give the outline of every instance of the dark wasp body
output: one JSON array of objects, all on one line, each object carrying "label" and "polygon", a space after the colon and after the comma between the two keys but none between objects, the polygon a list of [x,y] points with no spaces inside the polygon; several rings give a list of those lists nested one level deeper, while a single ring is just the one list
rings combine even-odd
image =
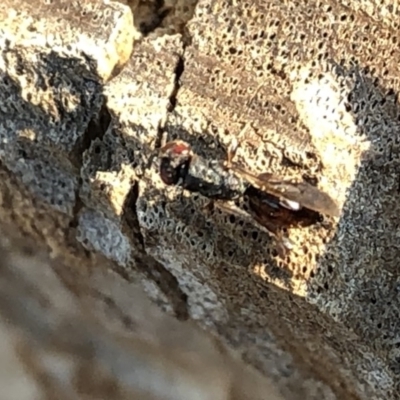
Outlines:
[{"label": "dark wasp body", "polygon": [[[231,161],[234,151],[228,156],[229,162],[218,160],[207,160],[195,154],[188,143],[178,140],[167,143],[160,151],[160,177],[166,185],[178,185],[192,192],[197,192],[213,201],[232,201],[244,196],[248,197],[249,215],[241,210],[233,209],[231,205],[224,208],[237,214],[248,216],[284,242],[279,231],[294,226],[308,226],[321,220],[321,213],[337,217],[339,213],[339,209],[333,200],[325,193],[305,182],[296,182],[285,180],[268,173],[255,175],[238,166],[231,165]],[[286,242],[283,247],[290,247]]]},{"label": "dark wasp body", "polygon": [[284,206],[282,204],[276,197],[252,186],[250,186],[246,191],[252,218],[258,223],[266,228],[271,232],[276,234],[279,229],[297,226],[306,227],[322,221],[322,216],[318,212],[305,208],[294,210]]},{"label": "dark wasp body", "polygon": [[160,176],[164,183],[168,185],[178,185],[192,192],[197,192],[206,197],[213,200],[236,200],[244,194],[248,186],[247,182],[236,175],[231,169],[227,168],[221,160],[208,160],[194,154],[189,144],[182,141],[174,141],[166,144],[160,151]]}]

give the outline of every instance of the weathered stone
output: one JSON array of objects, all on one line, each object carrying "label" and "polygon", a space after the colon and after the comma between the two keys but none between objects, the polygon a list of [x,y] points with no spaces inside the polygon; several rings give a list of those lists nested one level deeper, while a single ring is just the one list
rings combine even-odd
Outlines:
[{"label": "weathered stone", "polygon": [[[139,282],[162,309],[182,320],[191,319],[213,332],[266,375],[272,377],[286,399],[397,399],[400,393],[397,342],[398,321],[397,276],[399,208],[397,199],[399,161],[398,50],[397,7],[368,0],[344,5],[327,0],[276,2],[247,1],[239,2],[202,0],[195,2],[126,1],[136,16],[129,15],[129,8],[114,2],[16,4],[9,2],[0,8],[3,23],[0,28],[2,87],[0,93],[0,221],[14,223],[18,229],[49,248],[53,256],[62,255],[68,262],[53,266],[71,291],[80,293],[68,307],[79,309],[85,305],[93,312],[102,314],[102,302],[91,299],[99,260],[127,280]],[[288,230],[294,248],[285,259],[278,258],[272,238],[252,224],[222,211],[204,212],[207,199],[160,183],[154,151],[166,137],[188,140],[200,155],[223,159],[232,136],[249,137],[252,143],[241,142],[236,161],[255,173],[268,171],[313,182],[344,206],[340,220],[327,218],[313,226]],[[93,335],[89,318],[72,319],[70,334],[84,344],[89,337],[106,350],[121,313],[116,304],[123,297],[118,274],[100,277],[108,318]],[[242,398],[238,391],[252,389],[225,369],[217,362],[221,386],[207,382],[215,371],[201,362],[196,382],[205,398]],[[95,370],[99,360],[117,369],[120,381],[130,371],[129,363],[121,368],[98,352],[92,357]],[[111,378],[102,369],[100,381],[93,382],[92,389],[101,390]],[[135,313],[133,292],[127,289],[125,310]],[[145,338],[152,335],[145,318],[136,320]],[[32,369],[59,379],[47,367],[34,362]],[[31,338],[29,318],[21,317],[22,333]],[[134,335],[135,328],[122,316],[124,335]],[[170,325],[151,329],[178,336]],[[133,38],[139,39],[128,63],[128,59]],[[183,370],[185,383],[192,382],[191,372]],[[131,391],[142,398],[140,386]],[[79,357],[72,346],[66,353]],[[56,11],[65,9],[65,17],[58,17]],[[45,290],[43,278],[37,293]],[[58,365],[70,371],[62,360]],[[256,384],[253,398],[259,398]]]},{"label": "weathered stone", "polygon": [[16,43],[23,48],[42,48],[43,54],[53,51],[61,57],[68,58],[71,63],[76,56],[81,60],[86,58],[93,60],[93,66],[96,73],[102,80],[107,80],[115,73],[119,71],[128,60],[132,52],[135,31],[133,27],[133,17],[128,7],[117,2],[89,0],[79,3],[74,3],[68,0],[35,0],[27,2],[21,2],[17,0],[4,0],[0,7],[0,18],[2,22],[0,31],[9,42]]},{"label": "weathered stone", "polygon": [[77,189],[77,177],[82,161],[82,154],[93,138],[104,134],[105,127],[100,126],[104,119],[102,81],[109,78],[113,70],[120,68],[129,58],[133,46],[132,27],[132,16],[128,8],[117,4],[102,5],[97,2],[87,2],[78,10],[68,2],[16,2],[8,1],[0,7],[1,28],[0,45],[2,52],[0,59],[0,157],[3,163],[36,194],[51,205],[71,215]]},{"label": "weathered stone", "polygon": [[[0,329],[2,342],[8,346],[0,346],[0,353],[3,363],[7,360],[7,371],[2,371],[0,379],[10,378],[5,383],[3,396],[7,394],[7,399],[42,398],[78,399],[87,397],[125,399],[259,399],[278,400],[283,399],[273,386],[258,373],[244,365],[235,354],[226,349],[215,339],[187,323],[181,323],[167,316],[150,304],[138,286],[128,282],[99,262],[87,278],[74,282],[74,295],[65,285],[55,271],[65,276],[72,267],[59,259],[52,264],[34,243],[15,237],[10,229],[3,227],[0,237]],[[18,386],[13,382],[18,378]]]},{"label": "weathered stone", "polygon": [[[345,206],[340,223],[327,220],[311,228],[291,229],[289,239],[298,244],[286,260],[272,258],[274,244],[250,224],[218,211],[209,218],[198,212],[207,200],[189,194],[183,197],[173,188],[163,189],[164,194],[149,207],[147,194],[139,204],[140,221],[149,234],[146,249],[171,270],[187,293],[190,313],[209,324],[220,322],[225,335],[229,336],[229,322],[235,317],[242,328],[240,343],[250,342],[254,332],[266,324],[314,369],[318,364],[318,372],[340,393],[343,388],[354,388],[354,395],[378,398],[396,397],[395,324],[397,280],[393,274],[399,249],[397,241],[398,211],[396,194],[399,155],[395,137],[399,127],[396,95],[399,83],[397,76],[399,34],[386,25],[397,11],[386,12],[384,20],[373,22],[362,13],[327,1],[307,3],[219,2],[198,1],[194,17],[187,26],[190,43],[185,49],[183,72],[175,109],[169,114],[166,127],[170,137],[187,139],[200,154],[213,158],[226,156],[221,145],[228,145],[231,137],[244,131],[258,146],[242,144],[236,160],[254,173],[268,171],[287,176],[301,176],[313,181]],[[295,297],[263,285],[268,282],[291,291]],[[212,297],[203,290],[204,283],[213,284]],[[201,309],[189,305],[201,298]],[[250,313],[251,328],[247,327],[245,317]],[[164,211],[158,207],[168,198]],[[347,398],[350,394],[342,392],[339,398]],[[154,175],[152,179],[158,186],[159,178]],[[250,284],[249,271],[255,279]]]}]

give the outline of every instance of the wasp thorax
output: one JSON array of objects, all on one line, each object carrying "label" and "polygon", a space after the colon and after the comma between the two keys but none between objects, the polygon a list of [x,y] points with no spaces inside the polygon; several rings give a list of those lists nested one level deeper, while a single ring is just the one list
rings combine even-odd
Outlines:
[{"label": "wasp thorax", "polygon": [[168,185],[172,185],[177,184],[180,180],[184,179],[187,174],[192,155],[191,147],[187,143],[180,141],[174,141],[166,144],[160,151],[160,176],[163,182]]}]

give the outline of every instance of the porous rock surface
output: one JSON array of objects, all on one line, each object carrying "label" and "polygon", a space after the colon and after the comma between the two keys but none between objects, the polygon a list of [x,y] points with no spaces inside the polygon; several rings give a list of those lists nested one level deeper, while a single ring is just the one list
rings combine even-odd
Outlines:
[{"label": "porous rock surface", "polygon": [[[394,2],[309,0],[276,2],[204,0],[192,1],[45,1],[21,2],[8,0],[0,5],[0,86],[0,219],[47,249],[51,257],[62,262],[40,262],[34,257],[8,255],[2,267],[1,314],[6,324],[0,333],[14,345],[0,350],[26,378],[28,397],[44,388],[48,396],[74,374],[87,383],[86,374],[97,378],[84,388],[76,385],[74,395],[101,391],[117,398],[134,394],[145,398],[131,365],[148,356],[156,363],[167,360],[162,373],[174,371],[187,391],[171,392],[170,380],[155,382],[149,398],[204,398],[261,398],[278,398],[268,380],[272,379],[285,399],[396,399],[400,397],[398,268],[399,184],[399,142],[400,114],[398,102],[399,11]],[[292,228],[287,234],[295,246],[283,260],[277,255],[272,238],[253,224],[221,210],[205,213],[206,199],[160,183],[154,151],[166,137],[186,139],[203,156],[223,159],[233,136],[252,139],[241,142],[236,161],[255,173],[269,171],[289,177],[306,179],[330,194],[343,209],[339,219],[328,218],[308,228]],[[191,319],[214,334],[265,375],[265,382],[251,369],[237,373],[243,365],[219,355],[220,344],[193,347],[205,357],[182,378],[174,356],[185,349],[185,341],[171,334],[178,352],[157,353],[152,346],[146,318],[136,317],[150,305],[135,298],[138,284],[163,311],[183,321]],[[89,316],[107,305],[107,316],[123,321],[123,342],[104,313],[96,330]],[[35,305],[39,297],[55,304],[49,317]],[[164,313],[149,311],[148,324],[164,325]],[[156,340],[174,330],[184,332],[186,324],[165,325]],[[68,300],[60,299],[44,278],[54,272],[53,283]],[[4,254],[22,253],[17,245],[2,244]],[[29,313],[20,311],[21,301],[39,315],[33,322]],[[47,351],[44,337],[59,337]],[[149,370],[143,379],[152,379],[161,370]],[[113,350],[122,360],[117,369],[113,364]],[[100,364],[112,370],[115,376],[106,375]],[[26,293],[25,281],[35,288]],[[130,307],[143,302],[142,311]],[[48,365],[58,364],[57,375]],[[245,386],[239,390],[239,374]],[[95,348],[85,347],[92,340]]]},{"label": "porous rock surface", "polygon": [[[1,261],[0,296],[1,317],[0,321],[2,366],[0,380],[3,384],[2,399],[75,399],[79,398],[114,399],[258,399],[283,400],[274,386],[259,373],[246,366],[237,355],[220,344],[217,339],[203,332],[188,322],[180,322],[162,312],[149,302],[141,288],[112,271],[106,261],[98,258],[96,264],[74,260],[68,256],[49,260],[33,241],[16,236],[11,227],[2,226],[0,244]],[[79,273],[79,281],[74,273]]]}]

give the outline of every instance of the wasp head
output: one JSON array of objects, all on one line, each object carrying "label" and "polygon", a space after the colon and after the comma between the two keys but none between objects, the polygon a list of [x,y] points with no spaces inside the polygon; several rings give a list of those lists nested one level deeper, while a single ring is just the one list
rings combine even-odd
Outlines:
[{"label": "wasp head", "polygon": [[184,179],[188,171],[192,155],[192,151],[189,144],[179,140],[168,142],[168,143],[160,149],[160,177],[165,184],[170,185],[178,184],[181,179]]}]

